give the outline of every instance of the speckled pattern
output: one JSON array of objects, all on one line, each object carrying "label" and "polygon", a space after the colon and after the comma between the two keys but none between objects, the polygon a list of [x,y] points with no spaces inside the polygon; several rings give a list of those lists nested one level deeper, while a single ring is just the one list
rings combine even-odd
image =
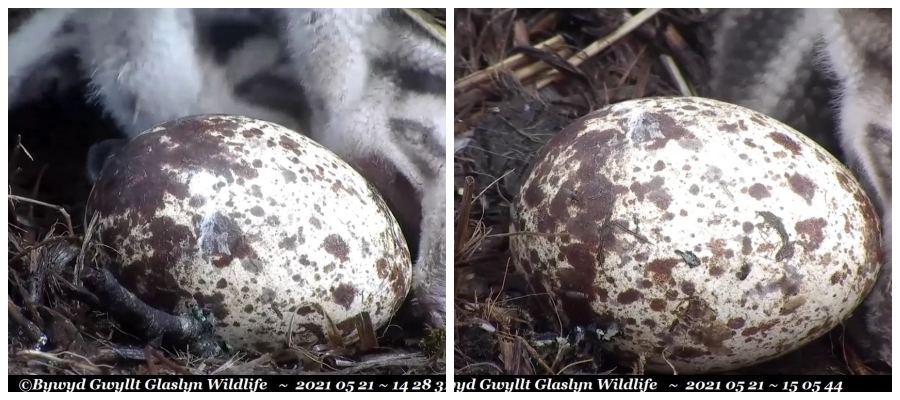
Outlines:
[{"label": "speckled pattern", "polygon": [[610,343],[623,362],[630,364],[643,353],[648,371],[672,373],[666,359],[681,373],[702,373],[729,370],[767,360],[792,350],[828,332],[848,316],[872,287],[881,263],[879,221],[865,193],[845,167],[809,139],[773,119],[734,105],[700,98],[654,98],[619,103],[587,115],[558,133],[536,156],[515,204],[514,230],[544,235],[519,234],[510,239],[514,262],[555,295],[570,325],[617,323],[623,333]]},{"label": "speckled pattern", "polygon": [[172,313],[186,313],[192,303],[212,311],[217,332],[232,346],[266,352],[284,344],[290,329],[295,344],[325,342],[323,309],[350,342],[358,339],[353,317],[367,310],[375,327],[384,326],[401,304],[410,289],[412,266],[409,251],[396,221],[375,189],[337,156],[303,136],[277,125],[241,117],[211,115],[184,118],[160,125],[134,139],[111,159],[91,193],[86,218],[99,212],[99,237],[113,259],[109,267],[121,284],[153,307]]}]

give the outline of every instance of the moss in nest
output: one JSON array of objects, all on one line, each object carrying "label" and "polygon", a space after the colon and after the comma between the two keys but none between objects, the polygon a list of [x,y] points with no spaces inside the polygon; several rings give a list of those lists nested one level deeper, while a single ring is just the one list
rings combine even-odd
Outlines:
[{"label": "moss in nest", "polygon": [[446,333],[444,329],[442,329],[427,327],[425,337],[421,340],[420,344],[424,350],[425,354],[429,357],[441,357],[445,354],[446,344]]}]

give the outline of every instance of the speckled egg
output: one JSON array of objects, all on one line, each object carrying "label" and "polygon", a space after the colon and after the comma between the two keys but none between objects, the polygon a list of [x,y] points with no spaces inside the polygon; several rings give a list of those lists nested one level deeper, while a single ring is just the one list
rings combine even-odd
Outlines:
[{"label": "speckled egg", "polygon": [[97,236],[107,248],[108,267],[122,285],[152,307],[175,314],[185,314],[198,306],[212,312],[216,333],[235,347],[266,352],[284,346],[290,331],[294,344],[326,343],[328,335],[325,313],[349,344],[358,339],[354,317],[366,310],[376,328],[385,325],[399,307],[410,289],[412,268],[409,251],[398,224],[377,192],[353,169],[328,150],[300,134],[271,123],[236,116],[208,115],[178,119],[148,130],[115,153],[104,168],[91,193],[85,220],[99,214]]},{"label": "speckled egg", "polygon": [[773,359],[822,336],[845,319],[871,289],[880,267],[879,221],[862,188],[842,164],[808,138],[776,120],[741,107],[708,99],[684,97],[643,99],[618,103],[587,115],[561,131],[536,155],[513,206],[511,249],[514,262],[554,297],[570,326],[616,327],[606,330],[609,348],[624,365],[633,365],[643,355],[647,372],[692,374],[726,371]]}]

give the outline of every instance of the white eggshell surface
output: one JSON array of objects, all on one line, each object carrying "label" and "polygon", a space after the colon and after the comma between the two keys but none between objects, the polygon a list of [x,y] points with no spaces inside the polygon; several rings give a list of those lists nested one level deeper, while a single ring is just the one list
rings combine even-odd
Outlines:
[{"label": "white eggshell surface", "polygon": [[510,238],[514,261],[555,297],[569,325],[617,325],[621,333],[610,341],[610,347],[628,366],[644,355],[648,372],[706,373],[735,369],[775,358],[814,340],[838,325],[860,302],[872,286],[880,267],[879,223],[874,210],[859,184],[842,164],[809,139],[776,120],[741,107],[702,98],[653,98],[618,103],[583,117],[555,136],[534,159],[514,206],[513,230],[523,232]]},{"label": "white eggshell surface", "polygon": [[155,308],[177,314],[189,313],[192,304],[213,311],[216,332],[232,346],[266,352],[286,344],[291,331],[294,344],[324,343],[327,339],[325,312],[349,344],[358,339],[353,317],[367,310],[376,329],[386,324],[405,298],[411,283],[411,258],[399,226],[377,192],[358,173],[331,152],[302,135],[275,124],[236,116],[210,115],[184,118],[160,125],[131,141],[110,160],[91,192],[86,220],[99,213],[98,235],[113,259],[108,268],[124,287]]}]

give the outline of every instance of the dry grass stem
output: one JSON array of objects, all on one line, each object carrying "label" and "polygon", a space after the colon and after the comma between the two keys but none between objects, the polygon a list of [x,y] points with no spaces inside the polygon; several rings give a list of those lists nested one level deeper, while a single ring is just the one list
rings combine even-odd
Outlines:
[{"label": "dry grass stem", "polygon": [[[642,11],[633,17],[627,20],[624,24],[609,35],[592,43],[576,54],[567,60],[573,66],[577,67],[590,58],[608,48],[617,41],[627,35],[662,10],[659,8],[649,8]],[[562,77],[558,70],[550,73],[544,78],[537,82],[536,87],[539,90]]]},{"label": "dry grass stem", "polygon": [[[454,84],[454,91],[461,91],[473,86],[479,84],[489,81],[492,75],[495,75],[504,70],[515,70],[529,63],[529,56],[522,54],[516,54],[484,69],[471,74],[461,79],[457,80]],[[562,35],[556,35],[534,46],[536,49],[545,50],[554,49],[565,43]]]}]

